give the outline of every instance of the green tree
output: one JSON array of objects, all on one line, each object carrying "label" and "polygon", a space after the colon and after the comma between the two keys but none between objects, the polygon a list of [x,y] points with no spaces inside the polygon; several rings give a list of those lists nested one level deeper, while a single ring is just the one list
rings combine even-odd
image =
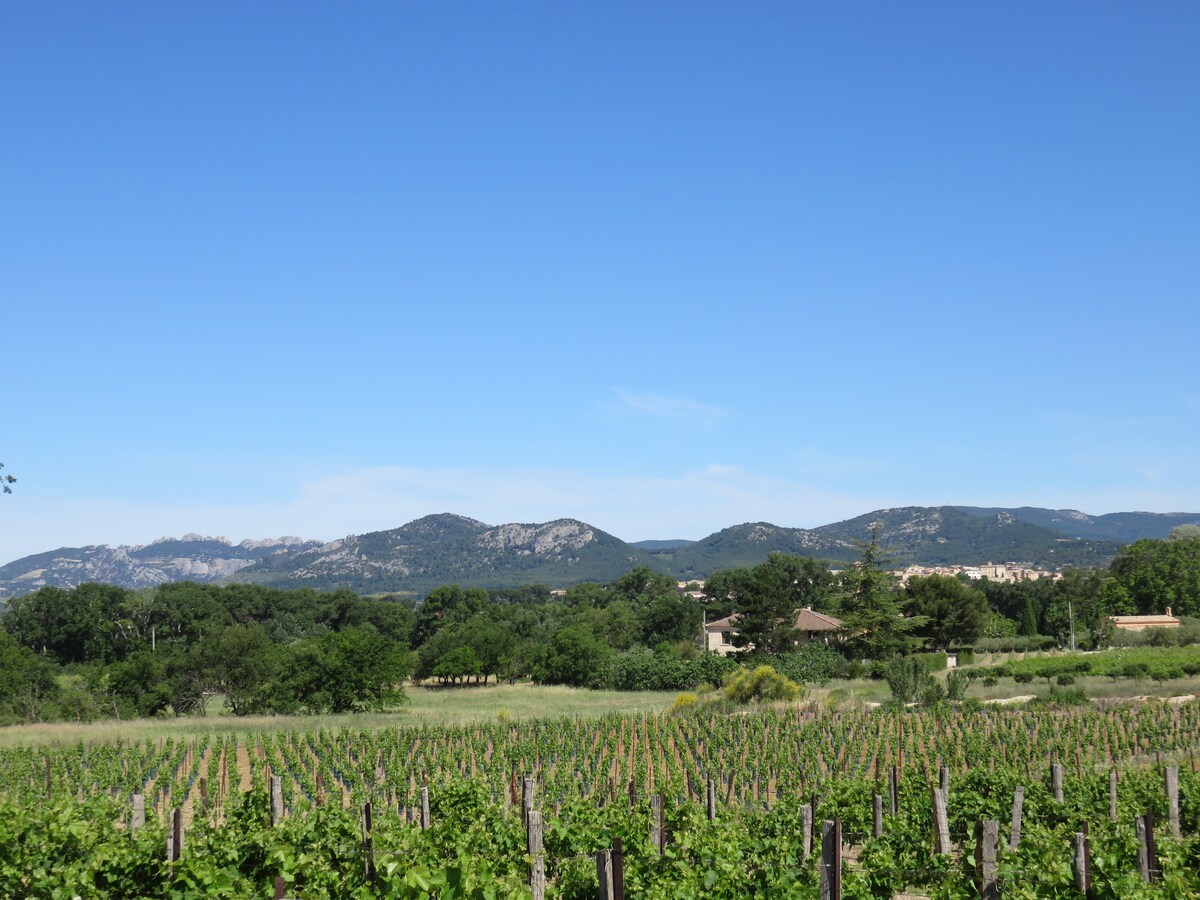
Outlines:
[{"label": "green tree", "polygon": [[461,646],[444,655],[438,660],[432,671],[433,675],[443,682],[449,681],[456,685],[460,679],[464,680],[472,676],[478,678],[482,670],[482,663],[470,646]]},{"label": "green tree", "polygon": [[[0,474],[0,489],[3,493],[8,494],[12,493],[11,485],[16,483],[17,479],[10,475]],[[0,469],[4,469],[4,464],[0,462]]]},{"label": "green tree", "polygon": [[459,584],[437,587],[427,595],[418,609],[412,632],[414,646],[419,646],[432,637],[439,629],[451,624],[464,622],[476,613],[492,605],[486,590],[478,588],[463,589]]},{"label": "green tree", "polygon": [[920,658],[914,656],[892,659],[883,666],[882,671],[893,698],[897,703],[932,702],[942,697],[942,691],[935,678]]},{"label": "green tree", "polygon": [[243,715],[266,712],[270,709],[270,684],[279,677],[281,651],[268,637],[264,629],[256,623],[246,625],[238,624],[227,626],[207,639],[206,662],[212,676],[212,680],[224,693],[228,707],[234,715]]},{"label": "green tree", "polygon": [[1200,616],[1200,538],[1186,536],[1170,540],[1140,540],[1122,549],[1110,565],[1111,581],[1106,586],[1106,598],[1110,611],[1141,614],[1160,614],[1169,606],[1176,615]]},{"label": "green tree", "polygon": [[920,643],[913,635],[916,630],[924,626],[927,620],[921,616],[904,617],[894,577],[883,568],[884,562],[878,543],[879,524],[872,528],[870,540],[860,546],[860,558],[843,573],[841,607],[848,651],[858,659],[885,660],[908,653]]},{"label": "green tree", "polygon": [[706,582],[705,593],[713,602],[729,602],[736,614],[736,632],[732,639],[736,646],[753,649],[758,654],[773,655],[793,651],[800,635],[795,626],[797,612],[804,607],[819,607],[828,603],[833,587],[833,578],[826,565],[815,559],[772,553],[766,562],[755,567],[730,570],[717,573]]},{"label": "green tree", "polygon": [[275,707],[297,707],[315,713],[335,713],[384,709],[404,701],[401,684],[408,672],[408,652],[370,629],[349,629],[304,640],[289,647],[281,670],[286,673],[272,702]]},{"label": "green tree", "polygon": [[927,639],[932,648],[946,649],[953,645],[971,645],[981,635],[988,612],[987,600],[983,592],[949,576],[931,575],[910,578],[903,589],[903,597],[909,613],[927,619],[926,624],[915,630],[916,634]]},{"label": "green tree", "polygon": [[577,625],[564,628],[555,633],[533,667],[534,680],[544,684],[587,685],[599,676],[612,651],[608,645],[594,636],[587,628]]},{"label": "green tree", "polygon": [[55,681],[56,668],[52,663],[20,644],[0,626],[0,724],[21,720],[40,720],[47,707],[57,699],[59,691]]},{"label": "green tree", "polygon": [[1020,634],[1025,637],[1035,637],[1039,635],[1038,621],[1032,597],[1026,596],[1023,608],[1020,627]]}]

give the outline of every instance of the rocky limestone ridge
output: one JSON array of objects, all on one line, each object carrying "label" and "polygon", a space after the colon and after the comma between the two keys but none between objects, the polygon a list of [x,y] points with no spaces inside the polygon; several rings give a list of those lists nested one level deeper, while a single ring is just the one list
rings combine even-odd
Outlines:
[{"label": "rocky limestone ridge", "polygon": [[480,535],[479,543],[482,548],[503,550],[514,549],[524,549],[539,555],[561,555],[565,551],[578,551],[596,538],[592,528],[575,520],[563,519],[540,525],[508,524],[491,529]]}]

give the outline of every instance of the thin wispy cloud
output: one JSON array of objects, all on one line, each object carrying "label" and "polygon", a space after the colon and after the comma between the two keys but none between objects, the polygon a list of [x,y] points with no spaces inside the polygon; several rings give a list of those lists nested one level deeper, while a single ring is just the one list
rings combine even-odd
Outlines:
[{"label": "thin wispy cloud", "polygon": [[610,407],[620,411],[658,418],[692,422],[712,426],[725,415],[725,410],[718,406],[702,402],[691,398],[667,395],[658,393],[640,393],[618,390]]}]

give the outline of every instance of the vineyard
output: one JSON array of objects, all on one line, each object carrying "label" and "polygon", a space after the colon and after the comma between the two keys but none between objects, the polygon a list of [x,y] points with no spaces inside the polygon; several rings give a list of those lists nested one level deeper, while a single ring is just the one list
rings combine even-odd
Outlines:
[{"label": "vineyard", "polygon": [[[628,897],[819,897],[972,896],[978,896],[987,820],[1003,823],[993,868],[995,897],[1200,897],[1200,703],[1069,709],[884,711],[806,706],[728,716],[690,714],[353,731],[293,731],[242,739],[218,734],[193,740],[0,751],[0,896],[40,898],[205,897],[533,897],[586,898],[616,896],[600,878],[615,858]],[[820,853],[823,822],[837,822],[837,885]]]}]

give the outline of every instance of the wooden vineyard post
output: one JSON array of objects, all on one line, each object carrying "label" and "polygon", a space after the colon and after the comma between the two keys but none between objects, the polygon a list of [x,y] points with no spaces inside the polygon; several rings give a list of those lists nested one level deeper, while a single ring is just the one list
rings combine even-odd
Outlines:
[{"label": "wooden vineyard post", "polygon": [[1154,837],[1154,819],[1152,810],[1148,809],[1144,816],[1140,816],[1135,819],[1135,828],[1139,844],[1138,853],[1138,864],[1139,872],[1144,882],[1150,883],[1158,880],[1159,875]]},{"label": "wooden vineyard post", "polygon": [[282,796],[281,777],[272,775],[270,779],[270,792],[271,826],[277,826],[282,823],[283,815],[283,803]]},{"label": "wooden vineyard post", "polygon": [[891,806],[891,816],[897,815],[899,807],[899,778],[897,766],[894,765],[890,767],[889,778],[889,783]]},{"label": "wooden vineyard post", "polygon": [[813,830],[813,807],[809,804],[803,804],[801,808],[802,850],[803,861],[807,861],[811,857]]},{"label": "wooden vineyard post", "polygon": [[1179,839],[1181,835],[1179,793],[1179,766],[1170,766],[1165,769],[1164,774],[1165,789],[1168,806],[1168,824],[1172,837]]},{"label": "wooden vineyard post", "polygon": [[883,833],[883,800],[881,795],[875,794],[873,797],[873,829],[872,833],[874,838],[881,838]]},{"label": "wooden vineyard post", "polygon": [[949,797],[949,767],[942,765],[939,770],[939,787],[943,795],[947,802]]},{"label": "wooden vineyard post", "polygon": [[611,853],[611,877],[614,900],[625,900],[624,879],[624,863],[623,846],[620,837],[614,837]]},{"label": "wooden vineyard post", "polygon": [[51,799],[53,786],[51,764],[49,757],[44,757],[45,767],[45,787],[46,799]]},{"label": "wooden vineyard post", "polygon": [[534,803],[535,786],[534,779],[530,776],[526,776],[521,779],[521,802],[522,820],[523,824],[527,824],[530,811],[532,810]]},{"label": "wooden vineyard post", "polygon": [[616,900],[613,889],[612,866],[612,850],[601,850],[596,853],[597,872],[599,884],[599,900]]},{"label": "wooden vineyard post", "polygon": [[663,826],[663,795],[655,792],[650,799],[650,840],[655,852],[661,856],[665,846],[665,838]]},{"label": "wooden vineyard post", "polygon": [[277,876],[274,881],[274,900],[285,900],[285,879],[281,876]]},{"label": "wooden vineyard post", "polygon": [[636,779],[630,778],[628,782],[628,797],[629,807],[631,810],[635,808],[637,799]]},{"label": "wooden vineyard post", "polygon": [[1064,802],[1063,777],[1064,769],[1063,765],[1059,763],[1054,763],[1051,768],[1051,778],[1053,795],[1055,800],[1060,803]]},{"label": "wooden vineyard post", "polygon": [[1014,790],[1014,794],[1011,823],[1010,827],[1009,846],[1010,851],[1018,848],[1021,838],[1024,792],[1024,788],[1021,784]]},{"label": "wooden vineyard post", "polygon": [[139,793],[132,795],[131,802],[130,831],[131,835],[135,833],[145,825],[145,800],[142,794]]},{"label": "wooden vineyard post", "polygon": [[362,841],[364,860],[364,878],[369,882],[373,882],[376,876],[376,871],[373,848],[373,840],[372,833],[373,827],[371,802],[367,801],[362,806],[362,830],[363,834]]},{"label": "wooden vineyard post", "polygon": [[715,821],[717,805],[715,780],[711,778],[707,779],[706,804],[707,816],[709,821]]},{"label": "wooden vineyard post", "polygon": [[951,852],[946,799],[940,788],[935,787],[931,790],[932,795],[935,829],[935,853],[946,855]]},{"label": "wooden vineyard post", "polygon": [[841,828],[840,817],[833,820],[825,820],[823,824],[822,841],[822,857],[820,875],[820,900],[841,900],[841,875],[842,855]]},{"label": "wooden vineyard post", "polygon": [[1091,871],[1090,844],[1085,824],[1085,831],[1075,833],[1074,838],[1075,847],[1073,860],[1074,882],[1077,890],[1086,897],[1091,897]]},{"label": "wooden vineyard post", "polygon": [[184,836],[181,808],[177,807],[172,810],[168,821],[166,855],[167,863],[177,862],[182,856]]},{"label": "wooden vineyard post", "polygon": [[530,885],[533,900],[544,900],[546,884],[545,875],[545,863],[543,853],[543,822],[541,810],[530,810],[527,825],[527,840],[528,852],[531,858]]},{"label": "wooden vineyard post", "polygon": [[421,795],[420,827],[423,831],[429,829],[431,825],[431,821],[429,801],[429,789],[427,785],[422,787]]},{"label": "wooden vineyard post", "polygon": [[978,875],[978,882],[977,886],[981,900],[999,900],[998,881],[997,849],[999,838],[999,822],[995,820],[985,820],[978,823],[976,831],[976,868]]},{"label": "wooden vineyard post", "polygon": [[1110,769],[1109,778],[1109,806],[1110,820],[1115,823],[1118,818],[1118,798],[1117,794],[1118,782],[1118,776],[1116,768],[1114,767]]}]

